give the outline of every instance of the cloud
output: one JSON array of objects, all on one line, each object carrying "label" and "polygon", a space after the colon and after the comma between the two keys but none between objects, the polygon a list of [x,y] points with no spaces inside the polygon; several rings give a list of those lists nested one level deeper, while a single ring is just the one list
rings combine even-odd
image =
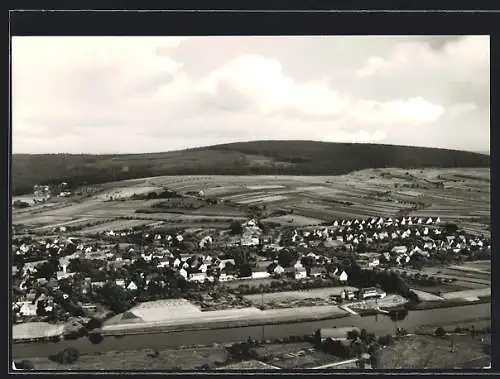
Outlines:
[{"label": "cloud", "polygon": [[[13,152],[130,152],[163,151],[207,144],[263,139],[308,139],[347,142],[370,142],[431,145],[442,147],[470,148],[471,134],[475,145],[489,145],[489,38],[477,37],[451,38],[437,48],[425,40],[379,38],[365,43],[362,38],[348,39],[352,53],[347,66],[340,56],[319,51],[323,49],[338,49],[347,55],[346,43],[338,43],[340,37],[323,38],[305,37],[296,40],[301,53],[293,51],[294,40],[283,37],[285,49],[278,43],[270,44],[266,38],[232,37],[238,41],[238,54],[224,52],[225,40],[220,38],[134,37],[14,37],[13,42],[12,69],[13,81]],[[207,47],[219,46],[210,66],[204,66],[204,55],[210,51]],[[373,45],[382,46],[380,55],[366,53]],[[447,137],[454,127],[463,136]],[[481,133],[471,131],[470,123],[481,127]],[[294,68],[296,62],[301,64],[300,75]],[[192,67],[210,67],[195,72]]]},{"label": "cloud", "polygon": [[462,79],[469,80],[471,75],[481,71],[489,72],[489,36],[469,36],[457,39],[449,39],[437,49],[432,47],[430,43],[417,41],[401,42],[395,45],[389,57],[371,56],[365,64],[356,73],[358,77],[368,77],[374,75],[397,75],[401,73],[407,74],[410,69],[415,73],[421,72],[428,76],[438,72],[446,76],[461,74],[466,76]]}]

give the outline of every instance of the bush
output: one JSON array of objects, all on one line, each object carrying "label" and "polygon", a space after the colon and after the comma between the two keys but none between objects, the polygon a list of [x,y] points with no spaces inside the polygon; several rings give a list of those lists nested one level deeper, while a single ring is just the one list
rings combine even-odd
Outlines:
[{"label": "bush", "polygon": [[392,345],[393,341],[393,339],[392,335],[388,334],[387,335],[379,337],[378,342],[379,344],[384,346],[388,346]]},{"label": "bush", "polygon": [[93,344],[100,344],[103,340],[104,339],[102,335],[98,333],[92,333],[88,335],[88,337],[89,341]]},{"label": "bush", "polygon": [[455,333],[461,333],[462,332],[462,328],[460,327],[456,327],[454,330]]},{"label": "bush", "polygon": [[439,337],[443,337],[445,334],[445,332],[443,328],[442,327],[438,327],[435,331],[435,336]]},{"label": "bush", "polygon": [[63,364],[71,364],[77,361],[79,357],[79,351],[73,348],[67,348],[55,355],[49,357],[49,359],[55,362]]}]

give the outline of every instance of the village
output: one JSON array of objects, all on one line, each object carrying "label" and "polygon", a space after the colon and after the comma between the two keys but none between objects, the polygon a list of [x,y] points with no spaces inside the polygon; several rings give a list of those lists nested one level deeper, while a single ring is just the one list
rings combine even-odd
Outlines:
[{"label": "village", "polygon": [[[400,295],[399,306],[407,301],[411,291],[375,280],[352,278],[353,268],[381,273],[396,273],[395,278],[403,277],[415,287],[420,283],[427,287],[456,282],[458,278],[447,275],[426,275],[422,270],[426,267],[443,267],[463,262],[490,259],[491,243],[486,237],[468,235],[453,224],[442,223],[439,217],[420,218],[416,217],[386,218],[374,218],[333,221],[332,225],[316,228],[269,228],[254,218],[242,223],[233,223],[228,231],[206,230],[201,233],[188,233],[178,230],[168,235],[146,230],[106,231],[97,239],[73,238],[64,227],[58,228],[56,238],[26,236],[13,239],[13,295],[12,310],[15,340],[34,340],[43,338],[48,329],[42,327],[47,323],[56,326],[53,338],[79,335],[80,330],[99,328],[110,316],[125,312],[138,303],[165,299],[184,298],[199,305],[204,311],[247,307],[252,303],[244,295],[313,290],[319,288],[334,289],[329,299],[313,299],[266,304],[258,304],[261,308],[354,303],[373,297],[382,299],[388,295]],[[36,334],[35,329],[26,327],[38,323],[42,330]]]}]

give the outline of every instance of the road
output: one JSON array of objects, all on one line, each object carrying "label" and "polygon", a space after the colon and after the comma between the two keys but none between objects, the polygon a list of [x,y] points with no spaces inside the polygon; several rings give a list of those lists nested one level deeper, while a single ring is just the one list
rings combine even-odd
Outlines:
[{"label": "road", "polygon": [[426,325],[460,324],[476,319],[487,319],[491,317],[491,304],[475,304],[458,307],[415,311],[410,311],[407,317],[396,324],[387,316],[352,316],[331,320],[316,321],[273,325],[191,331],[156,332],[152,334],[145,334],[129,335],[121,337],[106,337],[99,345],[93,345],[86,338],[73,341],[63,341],[55,343],[12,344],[12,355],[14,359],[21,359],[33,357],[45,357],[57,353],[67,347],[75,347],[81,354],[98,353],[109,351],[122,351],[152,348],[159,350],[178,347],[182,345],[208,345],[214,343],[225,343],[245,340],[250,337],[260,340],[282,338],[294,335],[310,335],[319,328],[358,326],[378,335],[394,334],[396,327],[404,328],[411,332],[420,327]]}]

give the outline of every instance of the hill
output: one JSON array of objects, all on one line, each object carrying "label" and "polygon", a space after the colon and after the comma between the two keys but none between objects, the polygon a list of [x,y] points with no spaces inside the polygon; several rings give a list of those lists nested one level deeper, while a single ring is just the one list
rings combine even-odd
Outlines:
[{"label": "hill", "polygon": [[34,184],[50,184],[65,181],[74,185],[102,183],[112,181],[164,175],[245,175],[250,174],[271,175],[339,175],[362,169],[392,167],[404,168],[451,167],[489,167],[491,158],[487,155],[469,152],[431,148],[373,144],[336,143],[307,141],[256,141],[248,142],[225,144],[179,151],[145,154],[98,155],[44,154],[40,155],[14,154],[12,158],[12,195],[31,193]]}]

